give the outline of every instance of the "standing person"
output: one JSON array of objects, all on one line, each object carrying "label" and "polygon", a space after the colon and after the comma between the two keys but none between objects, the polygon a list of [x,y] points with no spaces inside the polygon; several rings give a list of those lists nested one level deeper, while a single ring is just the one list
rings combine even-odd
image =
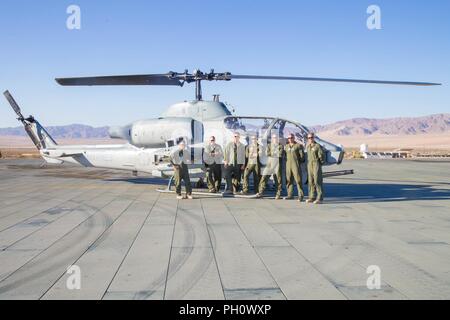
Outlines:
[{"label": "standing person", "polygon": [[223,152],[222,147],[218,144],[216,144],[216,140],[214,136],[210,136],[209,144],[204,148],[204,158],[205,164],[207,171],[207,180],[208,188],[210,193],[215,193],[219,191],[221,186],[222,176],[222,172]]},{"label": "standing person", "polygon": [[241,174],[244,169],[245,161],[245,147],[240,141],[240,134],[236,132],[233,136],[233,141],[228,143],[224,151],[224,165],[226,173],[226,179],[227,187],[224,193],[238,192],[240,186]]},{"label": "standing person", "polygon": [[177,149],[171,153],[170,157],[170,161],[174,168],[174,175],[177,199],[183,199],[181,192],[181,186],[182,180],[184,180],[186,193],[186,197],[189,199],[193,199],[192,194],[192,189],[189,175],[189,171],[187,166],[191,161],[191,154],[186,148],[184,141],[181,141],[178,145]]},{"label": "standing person", "polygon": [[276,186],[276,194],[275,199],[277,200],[281,199],[282,185],[282,172],[283,150],[283,146],[279,142],[279,138],[277,134],[273,134],[271,138],[271,142],[267,147],[266,145],[265,155],[267,158],[267,162],[265,167],[262,171],[262,175],[260,180],[259,189],[258,193],[255,195],[259,198],[262,197],[267,185],[267,183],[272,175]]},{"label": "standing person", "polygon": [[288,200],[293,199],[294,185],[294,179],[297,186],[298,196],[298,200],[299,202],[303,201],[304,193],[302,184],[301,169],[301,163],[305,162],[305,157],[303,145],[296,142],[295,140],[295,136],[292,132],[288,137],[288,144],[284,147],[286,158],[286,178],[287,196],[283,199]]},{"label": "standing person", "polygon": [[[323,190],[322,186],[323,182],[322,169],[322,165],[325,164],[325,155],[324,151],[320,145],[316,143],[314,133],[308,133],[308,143],[306,148],[307,154],[307,167],[308,173],[309,195],[309,199],[305,202],[309,203],[320,204],[323,200]],[[317,191],[317,197],[315,196]]]},{"label": "standing person", "polygon": [[248,194],[249,190],[249,179],[251,175],[253,175],[254,189],[256,194],[257,192],[258,194],[260,168],[259,155],[260,150],[257,138],[256,136],[252,136],[249,145],[246,146],[246,164],[244,172],[243,185],[243,189],[242,194]]}]

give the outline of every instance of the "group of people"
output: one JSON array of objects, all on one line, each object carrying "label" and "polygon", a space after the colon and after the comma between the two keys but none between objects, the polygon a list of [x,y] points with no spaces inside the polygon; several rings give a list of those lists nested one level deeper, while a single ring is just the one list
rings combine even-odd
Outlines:
[{"label": "group of people", "polygon": [[[308,182],[309,188],[307,203],[320,204],[323,200],[322,177],[322,166],[325,162],[325,153],[323,149],[315,140],[314,133],[308,133],[307,137],[306,154],[304,145],[296,141],[294,134],[289,134],[286,145],[281,144],[278,135],[272,135],[269,144],[263,145],[258,142],[257,136],[251,136],[247,146],[240,142],[240,135],[237,131],[233,136],[233,141],[229,142],[223,149],[216,141],[215,137],[211,136],[203,151],[203,159],[206,169],[206,177],[209,193],[216,193],[220,191],[222,180],[222,172],[225,172],[226,186],[224,194],[238,193],[248,195],[250,191],[250,177],[253,178],[254,191],[257,198],[262,198],[271,176],[275,184],[276,193],[275,199],[282,199],[283,172],[285,176],[287,195],[283,199],[287,200],[294,199],[294,183],[297,187],[298,195],[298,201],[302,203],[304,196],[301,165],[307,161]],[[177,198],[182,200],[181,185],[183,180],[186,187],[186,197],[192,200],[192,191],[187,164],[190,164],[191,156],[183,141],[179,143],[179,148],[171,154],[170,160],[176,170],[174,175]],[[286,170],[282,170],[284,164]]]}]

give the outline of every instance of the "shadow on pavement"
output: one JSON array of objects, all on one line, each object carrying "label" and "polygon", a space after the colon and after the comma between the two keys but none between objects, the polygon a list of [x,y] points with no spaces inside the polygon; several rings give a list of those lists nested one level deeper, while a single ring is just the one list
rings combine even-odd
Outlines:
[{"label": "shadow on pavement", "polygon": [[437,188],[435,185],[397,184],[378,183],[380,184],[370,183],[353,184],[347,183],[325,183],[325,198],[331,202],[341,203],[376,202],[399,201],[428,200],[450,200],[450,189]]}]

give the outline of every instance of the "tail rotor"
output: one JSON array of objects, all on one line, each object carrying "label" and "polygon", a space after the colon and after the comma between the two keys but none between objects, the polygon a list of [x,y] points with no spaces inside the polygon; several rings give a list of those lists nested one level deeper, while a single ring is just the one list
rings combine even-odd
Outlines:
[{"label": "tail rotor", "polygon": [[27,118],[24,117],[19,106],[13,97],[7,89],[4,93],[5,97],[18,117],[17,119],[22,122],[25,130],[29,136],[33,143],[39,151],[43,148],[42,139],[39,138],[39,133],[36,127],[40,126],[32,115]]},{"label": "tail rotor", "polygon": [[18,116],[18,120],[23,122],[25,119],[21,112],[21,110],[19,106],[13,97],[7,89],[4,93],[4,95],[7,100],[11,106],[12,108]]}]

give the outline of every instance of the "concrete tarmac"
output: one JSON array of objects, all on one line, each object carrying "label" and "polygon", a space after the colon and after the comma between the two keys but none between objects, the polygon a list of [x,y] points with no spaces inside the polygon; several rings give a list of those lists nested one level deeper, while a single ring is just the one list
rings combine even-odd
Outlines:
[{"label": "concrete tarmac", "polygon": [[[0,160],[0,299],[450,299],[450,161],[380,160],[353,160],[327,170],[354,169],[355,175],[325,179],[325,204],[315,205],[284,200],[198,197],[193,200],[176,200],[173,194],[160,194],[154,190],[165,185],[164,180],[132,176],[127,172],[82,168],[68,165],[39,167],[43,160]],[[77,272],[70,274],[66,270],[73,265],[79,267],[81,289],[69,289],[76,281]],[[378,275],[380,280],[380,289],[368,289],[367,282]]]}]

